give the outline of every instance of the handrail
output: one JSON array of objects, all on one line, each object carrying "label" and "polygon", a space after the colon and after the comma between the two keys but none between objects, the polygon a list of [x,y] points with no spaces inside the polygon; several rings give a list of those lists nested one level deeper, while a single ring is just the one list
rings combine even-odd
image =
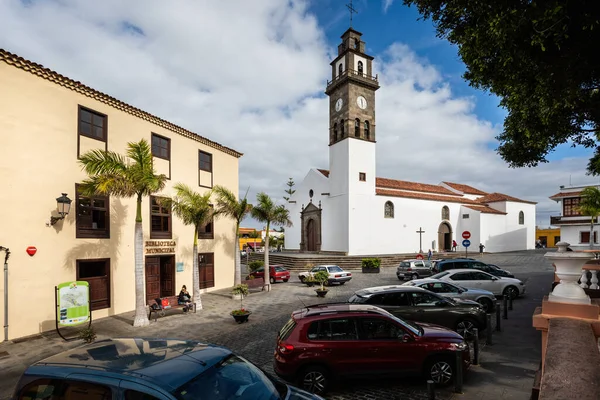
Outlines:
[{"label": "handrail", "polygon": [[351,69],[347,69],[330,81],[328,79],[327,84],[327,86],[329,86],[340,79],[350,74],[364,78],[370,80],[377,82],[378,80],[378,73],[374,76],[370,75],[367,75],[366,73]]}]

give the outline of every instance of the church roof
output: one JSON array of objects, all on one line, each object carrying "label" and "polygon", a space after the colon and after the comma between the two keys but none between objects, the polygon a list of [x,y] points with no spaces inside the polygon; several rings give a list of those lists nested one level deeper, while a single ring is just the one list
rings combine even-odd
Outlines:
[{"label": "church roof", "polygon": [[328,178],[329,176],[329,170],[321,169],[317,169],[318,171],[326,177]]},{"label": "church roof", "polygon": [[378,195],[396,197],[410,198],[422,200],[427,200],[445,202],[451,202],[465,204],[476,205],[480,205],[474,201],[467,198],[455,196],[438,195],[434,194],[420,193],[397,190],[388,190],[376,188],[376,194]]},{"label": "church roof", "polygon": [[243,154],[235,150],[208,139],[149,113],[94,89],[79,82],[62,75],[41,65],[25,59],[0,48],[0,61],[17,68],[76,92],[95,100],[144,120],[148,121],[163,128],[171,131],[238,158],[242,156]]},{"label": "church roof", "polygon": [[464,207],[486,214],[494,214],[505,215],[508,213],[498,210],[497,210],[485,205],[464,205]]},{"label": "church roof", "polygon": [[452,195],[456,196],[457,194],[446,188],[438,185],[427,184],[405,181],[391,179],[385,178],[376,178],[376,187],[380,188],[384,188],[405,190],[421,192],[432,193],[436,193],[448,195]]},{"label": "church roof", "polygon": [[535,202],[533,202],[519,199],[505,194],[499,193],[491,193],[477,199],[477,202],[482,203],[489,203],[507,201],[513,202],[517,202],[531,204],[538,204]]},{"label": "church roof", "polygon": [[475,188],[468,185],[456,183],[448,182],[442,182],[445,184],[450,187],[459,191],[466,194],[479,195],[486,195],[487,193]]}]

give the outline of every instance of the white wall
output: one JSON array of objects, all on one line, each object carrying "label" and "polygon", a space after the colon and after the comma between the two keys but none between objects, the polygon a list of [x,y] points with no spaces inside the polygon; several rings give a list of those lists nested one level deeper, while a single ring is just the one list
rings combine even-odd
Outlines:
[{"label": "white wall", "polygon": [[362,61],[363,65],[363,73],[369,76],[371,71],[368,71],[368,67],[367,60],[363,57],[354,54],[354,65],[353,69],[356,71],[358,71],[358,62],[361,61]]},{"label": "white wall", "polygon": [[[481,212],[462,206],[460,206],[460,213],[458,216],[458,221],[457,225],[458,229],[456,234],[458,247],[457,246],[457,251],[465,251],[465,249],[462,245],[463,239],[461,234],[465,231],[469,231],[472,236],[468,239],[471,243],[468,249],[469,252],[479,252],[478,246],[481,241],[481,220],[482,216]],[[468,218],[463,218],[464,215],[468,215]]]},{"label": "white wall", "polygon": [[344,66],[342,68],[345,72],[347,68],[345,62],[346,57],[342,57],[341,59],[336,62],[335,69],[335,76],[338,77],[339,77],[339,66],[340,64]]},{"label": "white wall", "polygon": [[[589,249],[589,243],[580,243],[580,232],[590,232],[590,227],[589,223],[584,225],[561,225],[560,230],[561,241],[569,243],[574,250],[582,250]],[[600,226],[596,225],[595,224],[594,229],[598,238],[600,238]],[[596,241],[595,245],[598,243]]]},{"label": "white wall", "polygon": [[[506,215],[488,214],[483,214],[481,224],[482,234],[481,241],[486,247],[485,251],[496,252],[531,249],[535,248],[535,205],[531,204],[516,202],[499,202],[489,204],[493,208],[501,210],[507,213]],[[519,225],[519,213],[522,210],[524,214],[524,225]]]}]

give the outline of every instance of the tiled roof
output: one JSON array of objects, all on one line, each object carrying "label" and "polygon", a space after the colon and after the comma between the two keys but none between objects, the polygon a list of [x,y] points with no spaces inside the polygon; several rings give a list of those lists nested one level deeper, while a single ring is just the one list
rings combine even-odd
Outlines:
[{"label": "tiled roof", "polygon": [[574,197],[580,197],[582,193],[582,191],[577,191],[575,192],[561,192],[549,197],[551,199],[556,199]]},{"label": "tiled roof", "polygon": [[236,157],[240,157],[244,154],[235,150],[217,143],[165,120],[123,102],[76,81],[62,75],[39,64],[32,62],[0,48],[0,61],[47,80],[96,100],[141,119],[145,120],[166,129]]},{"label": "tiled roof", "polygon": [[397,190],[390,190],[380,189],[376,188],[376,195],[396,197],[411,198],[415,199],[436,201],[445,202],[452,202],[456,203],[478,205],[475,201],[465,198],[453,196],[437,195],[431,194],[410,192]]},{"label": "tiled roof", "polygon": [[482,205],[464,205],[464,207],[487,214],[492,214],[507,215],[507,213],[492,208],[488,206]]},{"label": "tiled roof", "polygon": [[486,195],[487,193],[475,188],[468,185],[455,183],[447,182],[442,182],[445,184],[451,187],[452,188],[462,192],[466,194],[479,195]]},{"label": "tiled roof", "polygon": [[432,193],[436,193],[448,195],[453,195],[458,196],[457,194],[444,187],[437,185],[426,184],[413,182],[405,181],[383,178],[376,178],[376,187],[383,188],[406,190],[412,191]]},{"label": "tiled roof", "polygon": [[329,171],[324,169],[316,169],[321,173],[326,177],[329,177]]},{"label": "tiled roof", "polygon": [[508,201],[513,202],[517,202],[531,204],[538,204],[534,202],[523,200],[507,195],[500,193],[490,193],[476,200],[477,202],[485,204],[495,202]]}]

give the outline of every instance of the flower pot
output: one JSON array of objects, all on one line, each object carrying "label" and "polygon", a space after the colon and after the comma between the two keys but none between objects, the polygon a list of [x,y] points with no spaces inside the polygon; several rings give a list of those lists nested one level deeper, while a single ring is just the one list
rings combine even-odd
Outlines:
[{"label": "flower pot", "polygon": [[567,252],[567,248],[570,244],[566,242],[557,242],[558,251],[554,252],[547,252],[544,256],[552,262],[556,268],[556,274],[560,282],[548,297],[549,301],[584,304],[591,304],[590,298],[581,287],[577,283],[582,273],[582,266],[594,256],[590,253],[576,252],[577,251]]},{"label": "flower pot", "polygon": [[252,313],[249,311],[243,314],[231,314],[236,322],[239,324],[241,323],[248,322],[249,315]]},{"label": "flower pot", "polygon": [[329,290],[325,290],[317,289],[314,291],[316,292],[318,297],[324,298],[326,295],[328,291]]},{"label": "flower pot", "polygon": [[380,268],[370,268],[362,267],[362,273],[378,273],[380,272]]}]

